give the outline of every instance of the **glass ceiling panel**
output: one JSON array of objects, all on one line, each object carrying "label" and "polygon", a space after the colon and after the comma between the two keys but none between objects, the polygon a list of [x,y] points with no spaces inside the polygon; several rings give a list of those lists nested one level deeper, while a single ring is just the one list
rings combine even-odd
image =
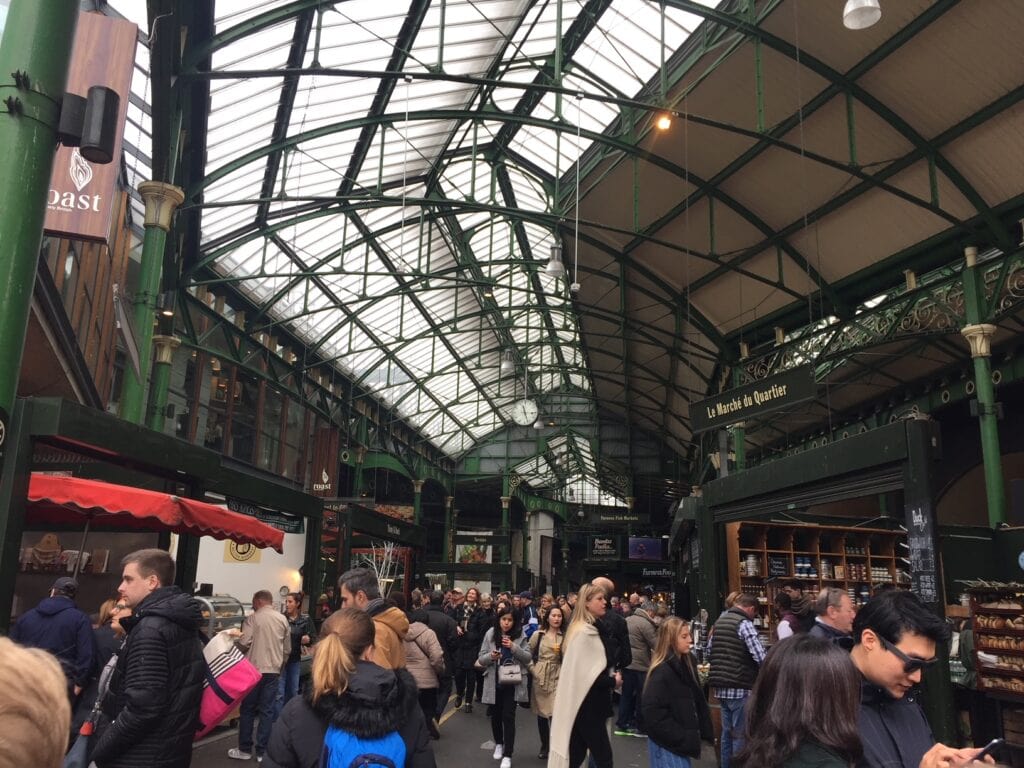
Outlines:
[{"label": "glass ceiling panel", "polygon": [[[566,34],[585,6],[582,0],[537,3],[532,0],[454,0],[430,4],[405,53],[394,55],[409,5],[366,0],[323,4],[322,28],[311,31],[303,65],[382,72],[397,57],[413,80],[301,74],[290,113],[283,115],[279,135],[295,137],[339,124],[348,128],[305,139],[282,154],[272,186],[277,199],[262,206],[284,249],[260,237],[245,240],[257,227],[257,203],[273,154],[266,154],[215,179],[204,190],[201,258],[217,249],[215,272],[242,278],[238,289],[257,302],[274,301],[260,311],[265,324],[285,321],[315,352],[376,391],[442,449],[458,453],[505,424],[499,410],[522,391],[523,371],[516,378],[499,376],[499,358],[511,343],[516,361],[528,367],[531,390],[590,389],[568,285],[573,274],[568,241],[565,250],[570,280],[555,279],[544,270],[555,235],[549,226],[491,211],[444,207],[444,200],[482,202],[546,215],[556,211],[554,179],[560,178],[559,198],[572,200],[564,182],[590,141],[575,131],[601,133],[619,114],[618,108],[596,98],[561,97],[546,92],[533,108],[533,119],[562,121],[560,133],[549,126],[527,126],[499,119],[523,103],[529,83],[544,82],[559,32]],[[561,86],[598,97],[612,90],[630,98],[655,81],[659,65],[663,14],[665,52],[677,49],[701,19],[647,0],[615,0],[564,67]],[[282,76],[211,81],[206,177],[270,142],[282,94]],[[236,27],[244,34],[211,55],[215,71],[284,70],[294,37],[296,18],[245,34],[245,23],[260,14],[289,8],[273,0],[215,0],[217,33]],[[126,139],[145,157],[152,151],[148,114],[132,103]],[[596,472],[589,443],[568,438],[550,443],[587,476]],[[355,204],[355,212],[305,217],[301,223],[288,223],[289,211],[311,197],[324,200],[323,206]],[[334,201],[361,140],[365,142],[348,200]],[[496,88],[432,78],[439,74],[492,77],[508,85]],[[511,137],[508,149],[541,171],[528,170],[492,144],[498,136]],[[456,121],[431,111],[477,110],[478,119]],[[144,74],[132,88],[141,105],[147,100],[148,79]],[[511,198],[503,198],[495,157],[510,184]],[[141,3],[114,2],[138,17]],[[387,94],[377,114],[370,114],[376,99]],[[418,198],[438,199],[421,210]],[[320,273],[316,279],[297,273],[312,269]],[[564,222],[558,236],[570,238]],[[242,205],[213,207],[229,200]]]}]

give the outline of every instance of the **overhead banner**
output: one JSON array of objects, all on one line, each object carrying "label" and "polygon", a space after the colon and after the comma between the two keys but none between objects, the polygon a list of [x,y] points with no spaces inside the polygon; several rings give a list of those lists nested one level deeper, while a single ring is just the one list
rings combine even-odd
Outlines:
[{"label": "overhead banner", "polygon": [[646,524],[649,520],[649,516],[645,514],[623,509],[588,509],[585,516],[585,520],[588,524],[595,525],[621,525]]},{"label": "overhead banner", "polygon": [[116,196],[116,181],[121,168],[121,149],[133,71],[138,29],[135,24],[96,13],[87,12],[79,14],[70,64],[66,92],[86,97],[91,86],[104,86],[117,92],[121,98],[112,163],[94,165],[83,158],[78,148],[60,146],[56,152],[48,195],[44,229],[45,233],[69,238],[108,242]]},{"label": "overhead banner", "polygon": [[336,428],[322,427],[315,431],[313,445],[313,455],[311,471],[311,493],[316,496],[333,498],[337,497],[338,483],[340,464],[339,460],[340,430]]},{"label": "overhead banner", "polygon": [[815,398],[817,391],[813,365],[805,365],[722,393],[713,397],[690,404],[689,410],[692,432],[697,433],[734,424],[759,415],[791,406]]}]

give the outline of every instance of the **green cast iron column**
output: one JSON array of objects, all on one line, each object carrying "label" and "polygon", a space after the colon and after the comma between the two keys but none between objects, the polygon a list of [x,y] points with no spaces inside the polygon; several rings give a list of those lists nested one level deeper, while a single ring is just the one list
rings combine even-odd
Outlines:
[{"label": "green cast iron column", "polygon": [[[743,471],[745,468],[745,422],[739,422],[731,426],[734,442],[735,467],[736,471]],[[732,383],[735,388],[743,384],[741,371],[738,366],[734,366],[732,372]]]},{"label": "green cast iron column", "polygon": [[982,322],[981,308],[984,304],[976,263],[977,249],[969,246],[965,251],[965,266],[963,273],[965,308],[968,324],[960,332],[969,342],[974,365],[976,389],[989,522],[992,529],[1004,522],[1006,505],[997,422],[997,411],[990,360],[991,350],[990,341],[997,327]]},{"label": "green cast iron column", "polygon": [[156,354],[153,369],[151,392],[152,409],[149,415],[148,422],[149,429],[163,433],[166,420],[166,410],[172,363],[174,351],[181,344],[180,339],[172,336],[162,335],[157,335],[152,338],[156,349]]},{"label": "green cast iron column", "polygon": [[120,418],[135,424],[143,424],[146,399],[146,380],[149,375],[154,320],[166,240],[174,212],[184,199],[183,191],[173,185],[157,181],[148,181],[140,184],[138,189],[145,203],[145,231],[141,261],[139,286],[133,300],[133,323],[139,355],[140,380],[131,369],[126,369],[119,411]]},{"label": "green cast iron column", "polygon": [[65,92],[71,51],[78,18],[78,0],[13,0],[8,9],[0,49],[0,463],[3,455],[2,432],[9,428],[16,396],[53,163],[60,104]]},{"label": "green cast iron column", "polygon": [[418,525],[421,523],[422,511],[422,490],[424,481],[420,480],[413,480],[414,492],[414,503],[413,507],[414,523]]},{"label": "green cast iron column", "polygon": [[443,543],[443,562],[448,563],[452,563],[454,558],[454,523],[453,510],[454,496],[446,496],[444,501],[445,507],[445,527]]}]

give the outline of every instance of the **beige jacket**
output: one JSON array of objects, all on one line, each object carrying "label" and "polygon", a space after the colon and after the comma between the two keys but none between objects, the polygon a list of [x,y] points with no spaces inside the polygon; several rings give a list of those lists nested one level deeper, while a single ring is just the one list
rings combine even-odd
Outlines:
[{"label": "beige jacket", "polygon": [[406,668],[412,675],[419,690],[439,688],[439,675],[444,671],[444,661],[443,652],[435,632],[422,622],[411,622],[404,640],[404,646],[406,661]]},{"label": "beige jacket", "polygon": [[249,661],[263,674],[280,674],[291,651],[291,640],[289,624],[287,618],[271,606],[265,606],[250,615],[242,623],[242,635],[235,643],[246,655]]}]

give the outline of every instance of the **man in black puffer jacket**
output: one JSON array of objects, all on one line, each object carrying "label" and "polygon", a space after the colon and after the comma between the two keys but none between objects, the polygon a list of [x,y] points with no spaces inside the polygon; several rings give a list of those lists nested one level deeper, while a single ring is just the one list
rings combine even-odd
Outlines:
[{"label": "man in black puffer jacket", "polygon": [[109,692],[105,699],[104,712],[113,721],[100,732],[92,758],[100,768],[187,768],[191,763],[193,738],[196,730],[204,679],[205,666],[199,632],[202,622],[200,603],[173,585],[175,565],[169,554],[163,550],[147,549],[131,553],[122,560],[123,579],[118,591],[126,605],[133,610],[133,616],[120,620],[127,634],[124,646],[119,653]]}]

